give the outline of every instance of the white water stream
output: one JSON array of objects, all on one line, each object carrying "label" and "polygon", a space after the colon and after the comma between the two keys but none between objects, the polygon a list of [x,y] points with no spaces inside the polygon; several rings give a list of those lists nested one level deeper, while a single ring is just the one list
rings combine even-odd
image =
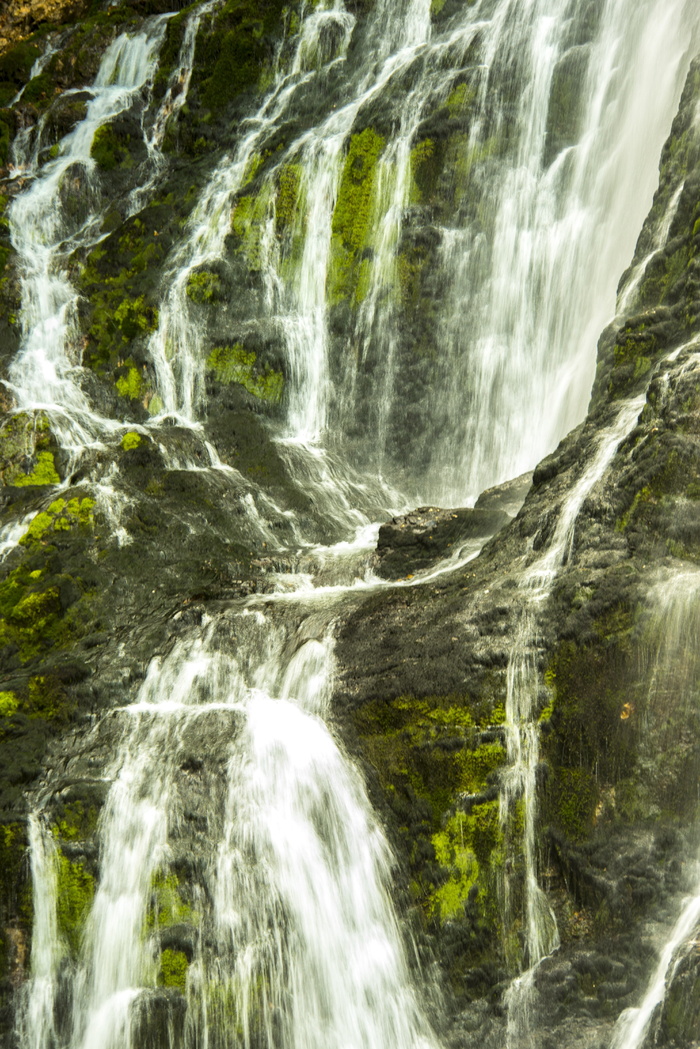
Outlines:
[{"label": "white water stream", "polygon": [[[649,693],[646,732],[660,732],[670,710],[687,719],[691,709],[697,712],[700,641],[700,572],[681,570],[664,578],[651,591],[651,634],[655,648]],[[609,1049],[642,1049],[652,1028],[658,1007],[663,1001],[678,964],[684,954],[695,946],[700,918],[700,855],[689,857],[691,892],[682,902],[677,918],[659,952],[658,961],[639,1006],[625,1010],[618,1020]],[[674,742],[666,731],[667,744],[670,750]]]},{"label": "white water stream", "polygon": [[[92,88],[85,118],[60,143],[58,156],[48,161],[39,176],[34,178],[27,191],[17,196],[9,212],[12,241],[20,257],[22,284],[22,345],[10,368],[8,385],[20,410],[45,410],[64,449],[75,457],[84,446],[94,443],[111,425],[96,415],[78,384],[80,335],[77,318],[78,293],[69,276],[66,262],[77,246],[95,244],[100,237],[101,201],[91,149],[96,131],[136,103],[144,86],[155,72],[158,48],[165,27],[161,19],[148,31],[133,36],[121,35],[107,50]],[[69,204],[73,197],[87,201],[87,208]],[[31,158],[26,158],[30,176],[36,175]]]}]

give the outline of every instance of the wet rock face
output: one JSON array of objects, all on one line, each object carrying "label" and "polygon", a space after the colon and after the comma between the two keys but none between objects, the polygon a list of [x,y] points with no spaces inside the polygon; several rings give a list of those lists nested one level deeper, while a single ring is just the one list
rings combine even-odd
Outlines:
[{"label": "wet rock face", "polygon": [[[160,410],[150,343],[172,254],[212,173],[212,158],[230,147],[298,15],[279,2],[222,4],[199,30],[192,92],[167,127],[151,197],[137,209],[132,192],[149,172],[147,86],[134,110],[112,120],[90,146],[94,186],[80,169],[67,173],[61,202],[83,208],[89,191],[108,201],[97,242],[66,259],[77,288],[83,390],[92,408],[123,427],[72,464],[40,411],[8,415],[0,429],[0,525],[25,518],[0,579],[0,960],[0,1037],[12,1038],[10,998],[27,979],[32,925],[25,816],[38,796],[53,824],[76,901],[63,930],[74,951],[97,872],[96,824],[108,789],[105,775],[124,730],[119,708],[136,697],[148,664],[230,604],[271,588],[274,570],[295,568],[292,558],[271,558],[260,518],[289,550],[300,532],[317,542],[334,540],[310,487],[293,480],[280,432],[291,369],[275,323],[263,319],[262,230],[289,262],[298,250],[298,170],[290,162],[270,181],[270,167],[325,101],[308,92],[250,165],[238,200],[220,219],[227,231],[225,258],[192,271],[185,296],[204,350],[200,430],[164,423],[156,439],[146,425]],[[364,773],[399,859],[395,889],[429,966],[437,958],[447,1008],[437,1020],[450,1046],[503,1046],[504,994],[523,932],[503,929],[505,854],[498,799],[508,752],[504,725],[513,642],[523,623],[522,573],[553,538],[562,501],[578,482],[621,398],[643,389],[666,352],[693,339],[698,311],[698,154],[691,131],[700,85],[696,63],[663,159],[656,213],[683,184],[667,243],[650,264],[627,316],[602,336],[592,415],[530,474],[481,493],[473,509],[422,507],[381,525],[375,569],[386,580],[406,580],[471,546],[485,546],[478,559],[425,585],[355,596],[338,617],[334,723]],[[562,948],[536,975],[543,1046],[563,1044],[562,1033],[578,1023],[581,1048],[606,1044],[618,1011],[638,1001],[653,955],[642,928],[687,888],[682,858],[694,847],[684,829],[693,816],[700,763],[698,713],[674,699],[688,686],[679,672],[661,698],[649,699],[655,659],[649,585],[661,569],[669,578],[700,563],[697,368],[691,348],[653,377],[640,421],[582,507],[567,560],[537,618],[529,659],[539,672],[535,700],[540,731],[538,871],[560,929]],[[42,165],[83,118],[93,95],[84,90],[118,31],[140,28],[144,17],[184,6],[153,0],[112,5],[26,0],[0,14],[0,89],[4,105],[24,86],[23,102],[0,113],[0,167],[9,163],[11,138],[36,124]],[[400,241],[397,400],[387,426],[396,460],[406,451],[429,470],[421,424],[440,351],[434,304],[439,300],[441,229],[455,207],[477,207],[454,182],[451,166],[470,129],[469,85],[461,80],[417,135],[408,225]],[[185,1027],[184,974],[196,948],[196,929],[187,916],[203,881],[197,858],[215,827],[201,813],[223,809],[222,773],[238,721],[203,722],[183,731],[177,781],[178,824],[168,876],[154,883],[151,910],[168,915],[157,935],[165,962],[158,987],[142,1004],[137,1041],[162,1046]],[[356,323],[370,247],[371,190],[393,118],[380,97],[352,130],[344,180],[347,213],[334,219],[336,263],[329,320],[332,382],[348,378],[348,334]],[[19,342],[18,262],[5,215],[20,179],[4,183],[0,197],[0,362],[4,376]],[[664,1049],[689,1049],[697,1037],[697,968],[692,952],[679,965],[655,1035]],[[574,85],[588,39],[580,39],[557,71],[557,105],[548,116],[551,155],[570,144],[580,116]],[[358,371],[357,414],[347,428],[363,455],[373,440],[371,397],[378,364],[368,356]],[[165,99],[185,36],[185,15],[168,19],[152,97]],[[48,21],[67,35],[44,73],[29,81],[39,39],[9,47]],[[360,21],[348,61],[358,61],[370,2],[348,4]],[[328,98],[343,103],[337,62],[322,81]],[[341,46],[336,24],[320,42],[326,58]],[[455,18],[460,4],[435,2],[435,19]],[[652,223],[642,231],[637,260],[652,248]],[[10,386],[0,392],[2,411],[14,409]],[[273,194],[277,210],[274,231],[265,225]],[[94,484],[109,481],[102,502]]]},{"label": "wet rock face", "polygon": [[380,527],[377,548],[378,574],[387,579],[396,579],[410,576],[436,562],[453,554],[470,539],[488,539],[503,527],[512,519],[505,511],[496,509],[479,509],[445,510],[428,507],[422,507],[404,516],[395,518]]},{"label": "wet rock face", "polygon": [[[539,670],[541,764],[538,770],[539,875],[560,928],[561,947],[537,972],[534,1020],[544,1044],[607,1045],[620,1010],[639,1004],[658,952],[646,932],[650,919],[671,928],[689,885],[686,857],[695,853],[695,786],[700,768],[695,686],[686,679],[694,648],[665,650],[678,627],[658,603],[696,577],[699,554],[696,540],[698,465],[697,339],[687,304],[692,303],[698,193],[682,191],[673,225],[674,248],[664,253],[663,302],[603,334],[592,415],[537,467],[522,510],[467,567],[424,587],[373,596],[339,628],[337,705],[350,747],[365,759],[377,802],[385,813],[428,939],[449,973],[457,1015],[451,1033],[458,1045],[497,1045],[504,1035],[496,986],[504,971],[504,945],[498,917],[499,892],[482,876],[471,887],[460,865],[460,846],[486,830],[489,803],[496,795],[505,762],[491,751],[490,766],[483,749],[499,745],[498,713],[508,694],[508,666],[523,614],[522,573],[553,538],[563,497],[574,488],[622,398],[649,385],[643,410],[604,477],[591,490],[576,521],[571,548],[547,602],[537,609],[536,643],[529,655]],[[675,971],[666,1001],[653,1020],[654,1044],[686,1046],[698,1035],[696,1009],[688,1003],[697,983],[692,950]],[[425,543],[425,526],[439,521],[428,513],[384,525],[378,554],[391,557]],[[692,152],[694,139],[687,133],[699,89],[696,69],[690,76],[673,134]],[[678,150],[666,148],[656,209],[673,193]],[[493,838],[482,862],[497,884],[503,873]],[[436,904],[453,881],[458,902],[448,919]],[[466,786],[464,770],[481,762],[482,780]],[[645,259],[649,246],[644,233],[634,263]],[[678,617],[694,637],[690,611]],[[642,282],[640,296],[648,302],[652,285]],[[475,509],[493,506],[487,492]],[[482,825],[455,820],[460,811]],[[651,260],[648,281],[661,263]],[[677,348],[672,361],[655,362]],[[451,850],[450,835],[461,834]]]}]

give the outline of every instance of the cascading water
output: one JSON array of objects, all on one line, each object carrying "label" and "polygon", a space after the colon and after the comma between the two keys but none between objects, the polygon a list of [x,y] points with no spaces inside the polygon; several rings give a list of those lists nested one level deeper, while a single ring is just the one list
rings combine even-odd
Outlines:
[{"label": "cascading water", "polygon": [[[436,1045],[412,987],[405,950],[389,893],[392,857],[359,776],[323,722],[334,667],[330,624],[305,619],[290,637],[258,610],[244,610],[211,625],[199,640],[177,646],[163,664],[153,661],[135,704],[119,713],[126,725],[101,823],[101,876],[77,962],[71,973],[73,1011],[58,1036],[74,1049],[107,1049],[138,1037],[139,1003],[155,988],[158,971],[168,958],[158,947],[159,918],[149,911],[154,891],[173,857],[182,826],[182,770],[205,740],[206,724],[219,737],[228,729],[228,793],[222,822],[215,805],[223,799],[214,791],[201,866],[205,871],[198,912],[179,902],[179,918],[199,927],[202,943],[190,979],[192,1044],[228,1045],[232,1023],[240,1029],[243,1045],[311,1047],[361,1045],[378,1049],[430,1049]],[[44,838],[32,842],[37,884],[47,911],[37,915],[33,978],[19,1030],[25,1047],[50,1044],[52,1013],[62,949],[55,927],[55,878]],[[234,630],[239,644],[232,648],[230,631]]]},{"label": "cascading water", "polygon": [[[333,669],[333,617],[377,531],[368,521],[416,498],[465,503],[487,484],[527,470],[583,412],[592,374],[595,336],[613,311],[614,287],[652,191],[656,160],[688,63],[688,30],[697,33],[697,13],[688,0],[604,3],[598,22],[571,0],[476,0],[435,31],[428,0],[378,3],[365,30],[364,53],[350,62],[355,20],[339,1],[306,10],[291,57],[278,52],[272,86],[205,187],[167,264],[158,325],[148,344],[161,405],[145,430],[165,442],[172,420],[196,431],[205,396],[207,334],[191,304],[198,271],[221,264],[233,229],[260,283],[263,320],[282,340],[290,388],[276,438],[294,479],[314,495],[313,518],[330,520],[345,542],[321,549],[295,526],[308,574],[274,581],[281,592],[220,614],[152,664],[136,703],[114,715],[123,727],[99,829],[100,880],[77,957],[68,963],[55,922],[55,853],[36,816],[31,841],[36,889],[47,903],[35,916],[32,974],[18,1028],[23,1049],[109,1049],[145,1041],[143,1012],[160,982],[182,978],[188,1017],[171,1044],[274,1049],[429,1049],[437,1044],[415,987],[402,930],[390,897],[392,854],[359,775],[326,724]],[[63,264],[75,246],[92,247],[101,237],[102,206],[89,155],[96,130],[139,100],[155,69],[161,22],[148,32],[116,39],[103,60],[86,116],[11,207],[12,237],[23,264],[23,345],[9,375],[18,409],[45,410],[63,447],[74,453],[121,427],[97,416],[78,383],[76,293]],[[622,403],[560,511],[553,537],[521,580],[522,617],[509,660],[505,735],[509,761],[501,786],[501,824],[513,853],[522,847],[523,958],[511,953],[512,970],[527,968],[508,992],[510,1045],[524,1040],[536,966],[557,945],[557,928],[537,875],[537,614],[571,548],[576,515],[639,416],[643,398]],[[436,147],[421,132],[422,123],[441,107],[470,119],[453,148],[455,214],[431,216],[443,305],[435,336],[445,346],[410,449],[428,449],[415,463],[397,453],[396,418],[403,412],[400,289],[416,168]],[[340,361],[331,315],[343,262],[339,209],[348,160],[366,172],[361,144],[377,167],[361,198],[373,231],[357,237],[358,275]],[[168,118],[185,105],[199,25],[217,5],[209,2],[190,15],[174,76],[150,130],[148,179],[130,197],[133,214],[149,195]],[[276,154],[253,197],[246,193],[275,135],[317,84],[330,84],[328,110]],[[198,837],[190,898],[177,900],[172,869],[183,861],[187,833]],[[107,473],[94,490],[117,542],[126,541]],[[371,128],[371,108],[398,91],[395,126],[381,135]],[[80,181],[89,212],[70,226],[62,199],[72,178]],[[566,120],[555,112],[572,70],[586,86]],[[188,782],[199,785],[204,825],[193,830],[185,796]],[[652,86],[644,75],[651,47],[664,57],[664,77]],[[72,1009],[54,1030],[59,979],[69,986]],[[506,884],[504,926],[515,915],[516,890]],[[356,416],[370,421],[372,442],[358,436]],[[516,845],[512,834],[521,801],[524,827]],[[275,550],[275,534],[265,520],[259,531]],[[202,469],[192,461],[170,459],[170,468]],[[259,518],[259,503],[250,498],[246,514]],[[192,933],[167,946],[180,925]],[[209,749],[216,752],[217,768],[205,766]],[[208,445],[212,467],[227,472]]]},{"label": "cascading water", "polygon": [[[99,187],[94,183],[91,150],[96,131],[132,105],[155,70],[158,49],[164,26],[158,21],[150,33],[120,36],[106,51],[95,83],[85,119],[60,143],[59,155],[48,162],[27,191],[16,198],[9,213],[12,239],[21,260],[22,288],[22,346],[10,369],[9,387],[20,410],[46,410],[64,448],[76,455],[82,447],[93,442],[108,425],[106,421],[97,419],[77,380],[80,361],[78,351],[77,293],[67,273],[67,260],[78,245],[95,243],[100,237]],[[67,204],[67,198],[80,190],[95,207],[73,215]]]}]

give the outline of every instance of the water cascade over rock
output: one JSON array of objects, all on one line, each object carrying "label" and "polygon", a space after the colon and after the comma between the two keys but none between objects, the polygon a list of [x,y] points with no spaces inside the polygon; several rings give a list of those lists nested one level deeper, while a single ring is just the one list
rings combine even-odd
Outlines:
[{"label": "water cascade over rock", "polygon": [[693,941],[700,918],[697,873],[700,724],[696,691],[700,293],[696,262],[700,221],[700,14],[691,0],[199,0],[186,7],[163,0],[88,1],[73,10],[38,9],[0,57],[0,765],[0,1042],[9,1049],[228,1049],[437,1049],[441,1047],[692,1049],[700,1036]]}]

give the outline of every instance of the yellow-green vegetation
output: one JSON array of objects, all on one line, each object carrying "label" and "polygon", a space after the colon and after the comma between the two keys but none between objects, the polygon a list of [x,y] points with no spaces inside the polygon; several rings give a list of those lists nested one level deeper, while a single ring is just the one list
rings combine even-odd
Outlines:
[{"label": "yellow-green vegetation", "polygon": [[46,452],[38,452],[36,456],[36,464],[30,474],[23,475],[19,474],[15,478],[11,483],[16,486],[28,486],[33,485],[38,486],[55,485],[60,483],[60,477],[55,468],[55,462],[53,452],[44,451]]},{"label": "yellow-green vegetation", "polygon": [[13,715],[17,711],[19,704],[19,700],[15,692],[9,691],[0,692],[0,717],[8,717]]},{"label": "yellow-green vegetation", "polygon": [[[149,301],[157,265],[163,258],[166,250],[157,228],[173,210],[164,200],[142,214],[147,217],[131,219],[91,252],[81,273],[80,284],[81,291],[89,305],[88,343],[84,363],[100,373],[108,365],[117,370],[121,395],[132,398],[139,397],[146,392],[141,384],[141,376],[132,357],[128,356],[127,346],[135,340],[146,336],[158,327],[158,311]],[[136,369],[136,376],[128,375],[131,368]]]},{"label": "yellow-green vegetation", "polygon": [[231,222],[231,230],[241,241],[240,248],[251,270],[256,271],[261,268],[262,260],[262,239],[272,200],[272,189],[268,183],[264,183],[259,192],[239,197],[234,207]]},{"label": "yellow-green vegetation", "polygon": [[151,899],[146,921],[148,929],[159,928],[166,928],[181,923],[193,921],[193,914],[192,909],[182,898],[179,887],[179,881],[176,874],[159,871],[153,876]]},{"label": "yellow-green vegetation", "polygon": [[101,170],[110,171],[118,167],[125,169],[132,167],[134,162],[128,148],[128,136],[124,139],[117,136],[111,125],[106,124],[96,130],[91,147],[90,156]]},{"label": "yellow-green vegetation", "polygon": [[43,647],[50,647],[49,638],[55,637],[60,628],[60,597],[57,587],[50,587],[44,590],[33,590],[27,585],[26,574],[21,567],[11,573],[0,585],[0,644],[15,645],[23,662],[41,653]]},{"label": "yellow-green vegetation", "polygon": [[133,400],[137,400],[141,397],[143,390],[143,381],[141,373],[135,366],[129,366],[126,374],[117,379],[115,385],[118,393],[122,396]]},{"label": "yellow-green vegetation", "polygon": [[78,526],[82,526],[92,528],[94,524],[94,500],[87,497],[81,499],[75,497],[67,501],[60,498],[51,503],[47,509],[37,514],[32,521],[27,531],[19,541],[22,546],[30,546],[51,540],[51,533],[65,531]]},{"label": "yellow-green vegetation", "polygon": [[217,274],[204,270],[200,270],[190,275],[187,282],[186,289],[186,293],[193,302],[200,304],[209,304],[219,298],[221,290],[221,279]]},{"label": "yellow-green vegetation", "polygon": [[463,112],[470,105],[474,99],[476,94],[475,90],[464,82],[461,82],[455,87],[447,98],[445,104],[452,116],[456,116]]},{"label": "yellow-green vegetation", "polygon": [[281,33],[285,15],[288,10],[288,0],[227,0],[211,19],[204,20],[197,42],[197,60],[201,75],[201,101],[206,108],[215,112],[225,107],[241,92],[255,90],[266,78],[266,60],[273,57],[269,47],[270,34]]},{"label": "yellow-green vegetation", "polygon": [[184,952],[178,950],[166,949],[161,953],[159,978],[158,982],[162,986],[184,990],[186,985],[188,964],[188,959]]},{"label": "yellow-green vegetation", "polygon": [[95,884],[93,876],[87,871],[82,863],[71,861],[59,850],[57,854],[57,877],[58,881],[57,904],[57,917],[58,931],[72,955],[77,955],[81,943],[85,921],[94,896]]},{"label": "yellow-green vegetation", "polygon": [[130,451],[140,446],[142,442],[142,438],[140,434],[131,430],[124,435],[121,441],[121,448],[125,451]]},{"label": "yellow-green vegetation", "polygon": [[366,269],[369,261],[361,256],[371,245],[371,228],[377,183],[378,162],[385,147],[385,139],[372,128],[368,128],[351,137],[343,170],[332,222],[331,262],[328,279],[328,293],[332,304],[348,297],[359,303],[367,285]]},{"label": "yellow-green vegetation", "polygon": [[61,818],[57,820],[54,830],[54,835],[65,841],[84,841],[93,834],[97,826],[98,812],[95,806],[86,807],[81,801],[77,800],[64,804]]},{"label": "yellow-green vegetation", "polygon": [[17,487],[54,485],[59,484],[61,479],[57,471],[52,447],[53,441],[48,419],[44,413],[40,412],[33,414],[22,412],[9,417],[0,430],[0,475],[5,484]]},{"label": "yellow-green vegetation", "polygon": [[261,371],[256,368],[256,356],[254,352],[245,350],[241,343],[214,349],[207,359],[207,369],[213,372],[218,381],[225,384],[236,383],[243,385],[248,392],[261,399],[273,403],[279,402],[283,394],[284,382],[282,374],[267,367]]},{"label": "yellow-green vegetation", "polygon": [[437,862],[448,872],[447,880],[431,894],[431,909],[444,920],[456,917],[462,909],[473,886],[479,884],[479,897],[483,903],[494,887],[491,883],[492,868],[501,860],[500,852],[495,851],[502,846],[502,834],[499,822],[499,801],[494,801],[475,806],[471,814],[457,813],[447,821],[445,828],[432,838]]},{"label": "yellow-green vegetation", "polygon": [[462,761],[462,776],[459,789],[473,793],[477,792],[485,787],[491,775],[504,765],[506,758],[506,752],[502,744],[493,742],[482,744],[475,749],[464,753]]},{"label": "yellow-green vegetation", "polygon": [[52,676],[38,675],[29,679],[27,699],[23,707],[29,716],[51,721],[67,721],[73,713],[75,708],[74,702],[70,700],[60,683]]},{"label": "yellow-green vegetation", "polygon": [[433,182],[431,177],[435,152],[435,143],[430,139],[425,139],[412,148],[410,160],[412,179],[411,183],[410,198],[412,203],[420,203],[428,193],[427,181]]},{"label": "yellow-green vegetation", "polygon": [[[401,818],[409,811],[426,814],[415,823],[401,828],[412,863],[416,864],[417,876],[412,889],[429,914],[445,920],[459,914],[474,885],[478,883],[476,894],[481,915],[496,909],[496,879],[491,874],[501,861],[498,803],[492,803],[482,792],[492,785],[506,759],[505,749],[493,736],[493,726],[503,721],[503,708],[489,700],[490,682],[484,681],[483,697],[476,703],[458,695],[418,698],[407,696],[364,704],[354,714],[355,725],[362,740],[364,753],[376,769],[390,804]],[[421,858],[432,845],[441,874],[428,882],[421,872]],[[453,812],[456,801],[466,794],[471,795],[471,812]]]},{"label": "yellow-green vegetation", "polygon": [[[27,549],[27,556],[0,584],[0,643],[15,648],[22,663],[59,645],[67,644],[72,635],[73,624],[65,617],[65,610],[59,587],[73,584],[69,576],[52,577],[45,567],[38,567],[51,553],[60,534],[76,528],[92,528],[94,501],[88,498],[80,499],[76,498],[67,501],[61,498],[55,501],[44,511],[36,515],[19,544]],[[39,686],[37,683],[33,703],[37,707]],[[46,702],[53,708],[55,703],[47,698]],[[55,711],[47,716],[56,716]]]},{"label": "yellow-green vegetation", "polygon": [[283,166],[278,173],[277,184],[277,194],[275,212],[277,232],[281,234],[293,225],[299,204],[302,170],[301,165],[290,163]]}]

